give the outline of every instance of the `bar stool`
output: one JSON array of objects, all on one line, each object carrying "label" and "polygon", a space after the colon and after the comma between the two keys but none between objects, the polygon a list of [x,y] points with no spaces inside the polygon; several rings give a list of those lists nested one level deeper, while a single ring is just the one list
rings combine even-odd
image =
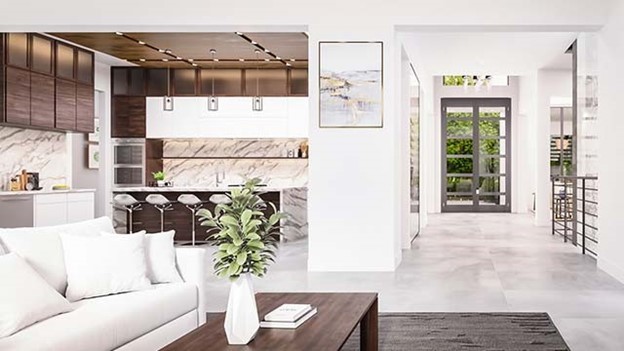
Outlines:
[{"label": "bar stool", "polygon": [[227,196],[224,194],[214,194],[209,197],[209,201],[214,204],[218,205],[219,204],[227,204],[231,203],[231,199]]},{"label": "bar stool", "polygon": [[192,240],[191,245],[195,247],[196,237],[196,211],[202,207],[204,203],[196,196],[192,194],[181,194],[177,199],[178,202],[183,204],[186,208],[190,210],[192,215]]},{"label": "bar stool", "polygon": [[122,209],[127,211],[129,220],[128,227],[129,233],[133,233],[133,212],[141,209],[141,203],[136,199],[132,196],[128,194],[119,194],[114,196],[113,200],[115,207]]},{"label": "bar stool", "polygon": [[161,220],[161,232],[164,232],[164,212],[168,210],[172,210],[172,203],[164,196],[160,194],[151,194],[146,197],[146,202],[152,205],[160,212]]}]

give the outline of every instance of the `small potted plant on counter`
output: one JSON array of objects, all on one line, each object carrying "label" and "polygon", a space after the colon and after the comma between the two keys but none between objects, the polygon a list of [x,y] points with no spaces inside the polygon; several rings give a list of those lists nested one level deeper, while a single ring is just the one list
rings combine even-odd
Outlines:
[{"label": "small potted plant on counter", "polygon": [[226,196],[226,200],[216,205],[213,213],[206,209],[201,209],[198,214],[202,226],[210,227],[208,240],[212,241],[218,248],[213,257],[214,267],[216,275],[223,278],[229,278],[231,284],[224,326],[225,331],[229,344],[242,345],[249,343],[255,336],[259,328],[259,318],[251,279],[252,275],[263,278],[269,265],[274,259],[281,228],[280,222],[286,215],[278,211],[273,203],[264,201],[256,189],[260,179],[253,179],[246,182],[243,187],[234,187]]},{"label": "small potted plant on counter", "polygon": [[159,171],[157,172],[152,172],[153,179],[155,180],[158,187],[162,187],[165,186],[165,174],[163,171]]}]

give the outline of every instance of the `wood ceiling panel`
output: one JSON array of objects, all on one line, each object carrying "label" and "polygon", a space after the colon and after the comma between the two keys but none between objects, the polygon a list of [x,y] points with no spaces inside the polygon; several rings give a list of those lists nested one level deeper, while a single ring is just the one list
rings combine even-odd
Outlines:
[{"label": "wood ceiling panel", "polygon": [[96,51],[102,52],[121,59],[136,60],[143,58],[148,59],[158,59],[167,58],[168,56],[155,50],[139,44],[127,38],[111,33],[49,33],[52,35],[65,40],[87,47]]},{"label": "wood ceiling panel", "polygon": [[[148,67],[193,67],[186,63],[177,61],[172,57],[155,49],[171,49],[171,54],[186,59],[192,59],[202,67],[206,68],[211,67],[210,62],[211,57],[210,49],[217,50],[216,57],[222,61],[216,62],[216,68],[243,68],[256,67],[255,58],[256,46],[234,33],[224,32],[218,33],[126,33],[122,36],[114,33],[49,33],[57,37],[122,59],[126,59],[141,66]],[[308,38],[302,33],[245,33],[245,36],[289,62],[293,68],[307,68]],[[261,63],[260,68],[286,67],[283,63],[271,61]],[[263,52],[259,56],[261,60],[273,57]],[[241,58],[247,60],[243,62],[236,61]],[[136,42],[141,41],[148,45],[142,45]],[[167,58],[169,62],[158,61]],[[290,62],[291,57],[298,61]],[[140,59],[147,59],[142,63]]]}]

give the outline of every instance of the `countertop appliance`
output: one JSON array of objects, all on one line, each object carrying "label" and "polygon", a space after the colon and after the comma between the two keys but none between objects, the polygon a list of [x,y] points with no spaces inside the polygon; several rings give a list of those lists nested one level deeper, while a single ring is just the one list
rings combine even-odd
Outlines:
[{"label": "countertop appliance", "polygon": [[113,148],[113,174],[115,187],[132,186],[143,186],[145,183],[145,139],[139,138],[112,138]]}]

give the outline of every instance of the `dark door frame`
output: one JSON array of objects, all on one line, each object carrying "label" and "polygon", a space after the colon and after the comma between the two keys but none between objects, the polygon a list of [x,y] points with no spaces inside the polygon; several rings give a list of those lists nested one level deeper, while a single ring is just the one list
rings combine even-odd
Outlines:
[{"label": "dark door frame", "polygon": [[[441,182],[442,212],[511,212],[511,183],[511,166],[512,162],[511,135],[511,123],[512,119],[511,98],[441,98],[441,105]],[[505,188],[505,205],[479,205],[479,196],[478,192],[480,165],[479,107],[505,107],[506,111],[505,118]],[[473,131],[472,137],[473,143],[473,152],[472,157],[473,161],[472,184],[472,192],[473,205],[447,205],[447,198],[447,116],[446,111],[448,107],[472,107],[473,111],[472,115]]]}]

